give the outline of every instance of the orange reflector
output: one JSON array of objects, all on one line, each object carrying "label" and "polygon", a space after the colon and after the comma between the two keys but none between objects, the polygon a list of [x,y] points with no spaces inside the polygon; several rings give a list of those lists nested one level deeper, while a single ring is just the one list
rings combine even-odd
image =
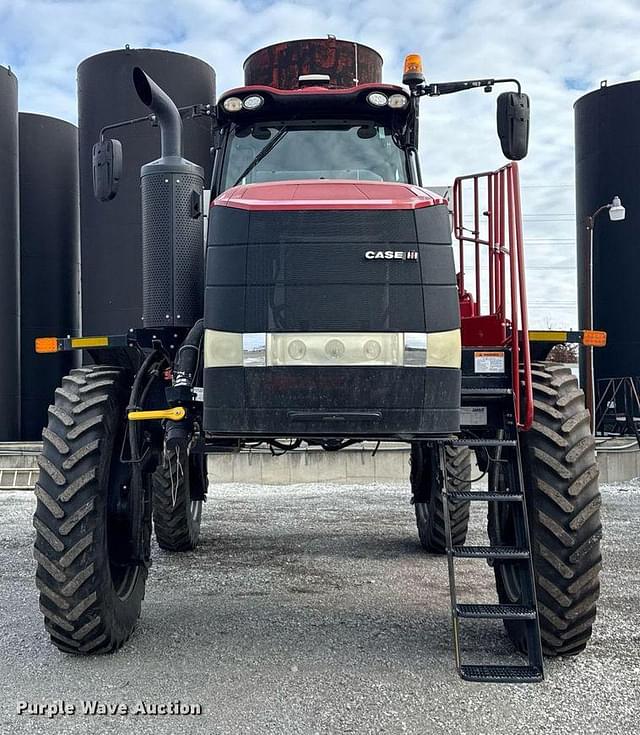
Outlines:
[{"label": "orange reflector", "polygon": [[35,349],[36,353],[54,353],[58,351],[58,337],[40,337],[35,339]]},{"label": "orange reflector", "polygon": [[594,347],[605,347],[607,340],[607,333],[604,331],[587,330],[583,331],[582,340],[583,345]]},{"label": "orange reflector", "polygon": [[423,74],[423,68],[421,56],[418,54],[408,54],[405,58],[403,72],[405,74],[412,73]]}]

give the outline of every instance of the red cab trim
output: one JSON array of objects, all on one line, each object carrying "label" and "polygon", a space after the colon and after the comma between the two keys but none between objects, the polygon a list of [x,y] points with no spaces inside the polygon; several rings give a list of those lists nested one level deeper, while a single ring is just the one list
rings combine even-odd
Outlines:
[{"label": "red cab trim", "polygon": [[225,191],[212,202],[212,206],[225,206],[248,210],[361,210],[365,209],[402,210],[412,210],[430,206],[447,204],[447,200],[417,186],[403,183],[342,180],[302,180],[296,181],[270,182],[237,186]]}]

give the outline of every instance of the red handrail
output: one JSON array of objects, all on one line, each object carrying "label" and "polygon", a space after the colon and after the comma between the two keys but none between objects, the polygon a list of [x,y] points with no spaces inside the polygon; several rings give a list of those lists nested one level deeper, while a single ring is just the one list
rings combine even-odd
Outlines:
[{"label": "red handrail", "polygon": [[[528,430],[531,426],[534,412],[529,340],[521,204],[518,165],[514,161],[496,171],[458,177],[454,182],[453,205],[454,237],[458,240],[460,273],[458,281],[460,296],[467,295],[465,287],[465,244],[472,245],[473,256],[475,313],[463,321],[463,345],[465,323],[480,317],[494,317],[497,324],[506,324],[505,345],[511,347],[515,420],[519,429]],[[487,312],[483,313],[481,263],[483,248],[486,248],[488,261]],[[464,196],[466,190],[473,199],[473,230],[464,226]],[[486,216],[486,227],[481,227],[481,216]],[[521,408],[524,399],[524,416]]]}]

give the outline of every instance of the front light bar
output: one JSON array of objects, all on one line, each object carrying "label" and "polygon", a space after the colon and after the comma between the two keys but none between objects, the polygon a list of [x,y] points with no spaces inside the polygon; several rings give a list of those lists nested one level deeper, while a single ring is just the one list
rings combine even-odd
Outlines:
[{"label": "front light bar", "polygon": [[305,332],[273,333],[254,333],[246,334],[205,329],[205,367],[270,367],[355,366],[436,367],[459,368],[461,363],[461,350],[460,329],[431,333],[378,332],[344,333]]}]

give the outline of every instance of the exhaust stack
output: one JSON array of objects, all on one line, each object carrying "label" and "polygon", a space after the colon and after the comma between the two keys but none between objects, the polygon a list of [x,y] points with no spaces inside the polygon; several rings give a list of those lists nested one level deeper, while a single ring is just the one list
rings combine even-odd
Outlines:
[{"label": "exhaust stack", "polygon": [[161,158],[141,166],[143,274],[143,326],[149,328],[172,327],[191,327],[202,316],[203,300],[204,245],[202,199],[204,184],[204,171],[200,166],[183,158],[183,127],[180,113],[171,98],[139,66],[133,69],[133,83],[141,102],[155,114],[161,133]]},{"label": "exhaust stack", "polygon": [[139,67],[134,67],[133,72],[133,80],[136,91],[140,99],[155,115],[161,131],[161,158],[182,157],[183,149],[183,128],[181,116],[176,106],[168,95]]}]

